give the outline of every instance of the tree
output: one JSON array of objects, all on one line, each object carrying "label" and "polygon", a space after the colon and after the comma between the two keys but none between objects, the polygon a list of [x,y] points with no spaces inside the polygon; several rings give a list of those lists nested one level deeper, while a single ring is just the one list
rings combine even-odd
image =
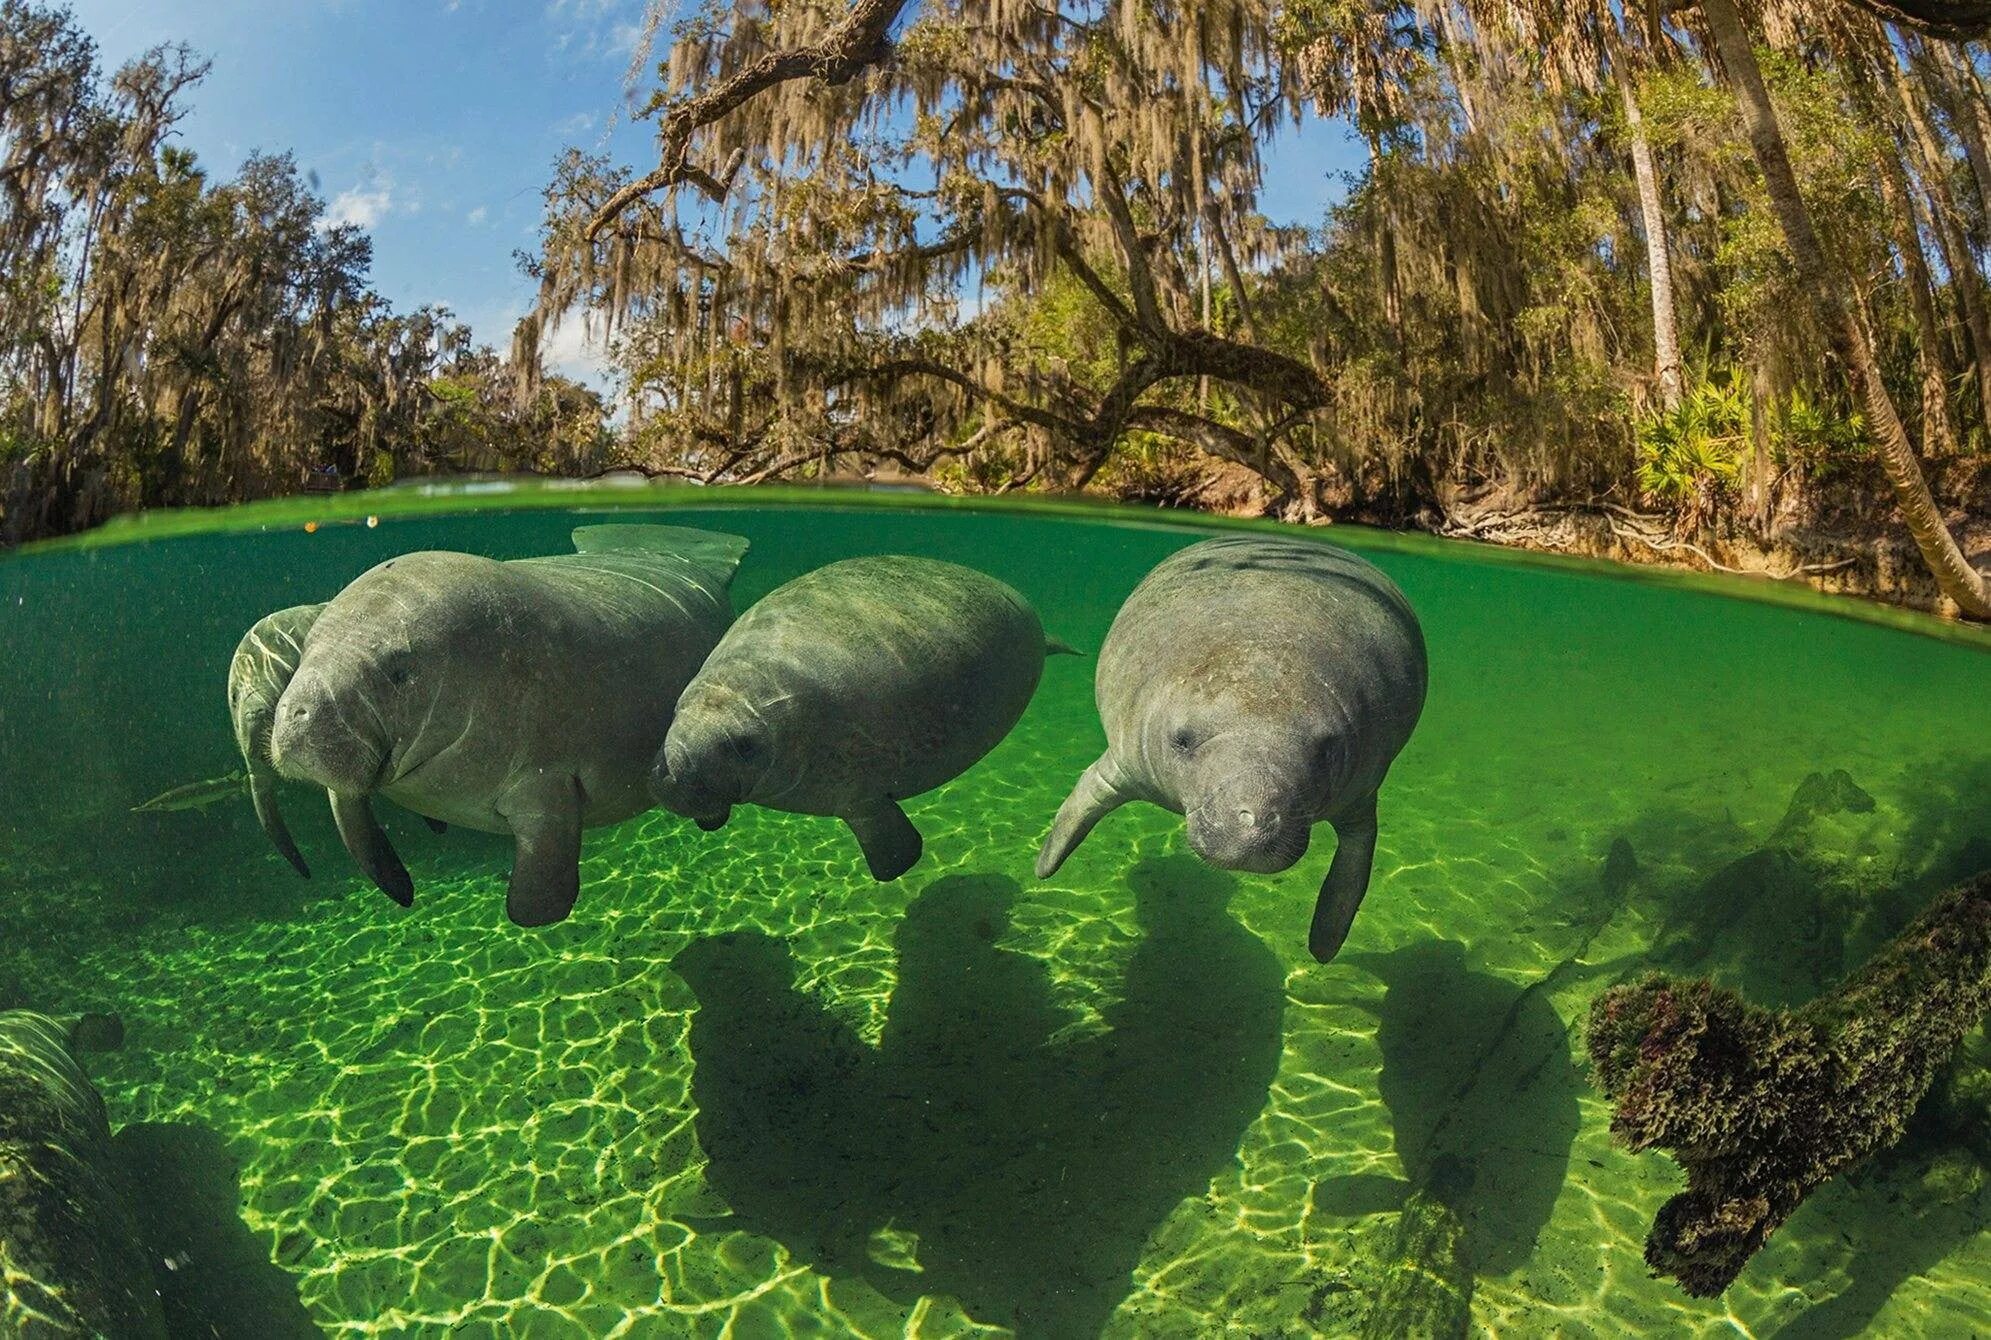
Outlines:
[{"label": "tree", "polygon": [[[1250,278],[1284,243],[1253,211],[1261,133],[1296,106],[1262,9],[1245,3],[1154,9],[1095,3],[1049,13],[1032,4],[935,4],[893,45],[884,34],[902,5],[856,4],[833,21],[825,5],[713,6],[684,28],[653,107],[660,115],[658,167],[636,179],[575,155],[551,190],[539,317],[522,331],[528,351],[542,323],[583,307],[615,326],[654,315],[670,336],[639,339],[638,384],[655,392],[650,418],[707,447],[696,459],[704,475],[769,472],[844,455],[896,458],[914,465],[1020,444],[1027,461],[1017,475],[1084,485],[1128,431],[1161,432],[1266,474],[1304,509],[1309,482],[1279,439],[1326,400],[1318,373],[1298,354],[1251,340]],[[1113,357],[1098,372],[1024,359],[1005,320],[954,319],[957,285],[966,280],[1024,299],[1066,279],[1083,287],[1111,324]],[[688,235],[676,194],[688,185],[704,207]],[[795,82],[817,69],[836,76],[837,84]],[[1216,288],[1234,305],[1219,315]]]},{"label": "tree", "polygon": [[1940,514],[1886,386],[1864,325],[1842,294],[1843,282],[1831,273],[1793,171],[1782,132],[1749,37],[1732,0],[1701,0],[1701,10],[1741,107],[1753,149],[1799,278],[1819,313],[1834,350],[1862,403],[1905,521],[1939,586],[1966,614],[1991,619],[1991,587],[1963,554]]},{"label": "tree", "polygon": [[213,503],[296,489],[314,479],[375,483],[466,459],[455,444],[432,452],[438,424],[476,412],[486,449],[475,459],[486,468],[551,460],[566,469],[603,459],[601,402],[556,379],[530,399],[514,401],[511,378],[490,376],[491,355],[472,349],[469,332],[438,307],[398,315],[367,286],[372,244],[359,228],[328,224],[324,207],[286,155],[253,155],[232,179],[219,182],[174,136],[187,97],[208,67],[183,47],[160,47],[103,79],[93,46],[64,10],[18,0],[0,0],[0,468],[0,536],[15,540],[84,527],[123,507]]},{"label": "tree", "polygon": [[[514,348],[522,368],[548,323],[578,314],[617,335],[636,401],[633,438],[645,467],[712,481],[893,464],[987,488],[1108,483],[1147,492],[1172,469],[1250,471],[1282,514],[1310,518],[1329,504],[1480,535],[1487,515],[1513,535],[1585,511],[1634,544],[1713,557],[1694,538],[1742,526],[1761,536],[1814,503],[1815,482],[1865,470],[1866,404],[1821,375],[1837,331],[1787,319],[1799,288],[1757,220],[1774,217],[1730,105],[1709,98],[1698,69],[1705,45],[1668,9],[1427,0],[1380,6],[1345,0],[1231,0],[1216,6],[810,3],[712,0],[682,26],[648,111],[660,118],[658,163],[641,175],[574,153],[550,187],[539,306]],[[1948,145],[1916,145],[1898,179],[1872,172],[1875,86],[1846,34],[1876,31],[1857,9],[1777,7],[1778,79],[1804,107],[1802,154],[1852,193],[1820,247],[1845,274],[1899,270],[1901,284],[1850,294],[1851,312],[1889,340],[1882,377],[1903,349],[1918,368],[1923,430],[1938,447],[1991,429],[1991,405],[1953,423],[1945,305],[1976,301],[1970,268],[1923,261],[1919,204],[1942,240],[1971,215],[1932,183],[1950,161]],[[1254,208],[1263,141],[1308,103],[1351,121],[1371,151],[1368,172],[1318,240],[1268,227]],[[1953,107],[1959,71],[1915,74],[1967,151],[1975,121]],[[1709,432],[1706,404],[1744,396],[1741,426]],[[1656,409],[1618,390],[1642,349]],[[1671,513],[1668,533],[1628,504]],[[1729,506],[1735,479],[1747,482],[1748,510]],[[1037,316],[1060,310],[1077,340]],[[1687,330],[1701,382],[1687,386]]]}]

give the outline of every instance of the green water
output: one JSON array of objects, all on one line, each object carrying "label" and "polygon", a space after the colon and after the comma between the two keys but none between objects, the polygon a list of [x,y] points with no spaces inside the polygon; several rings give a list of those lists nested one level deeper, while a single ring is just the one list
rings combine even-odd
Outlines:
[{"label": "green water", "polygon": [[[908,805],[928,852],[909,876],[877,886],[838,824],[748,809],[711,836],[659,812],[587,836],[580,907],[559,927],[522,933],[503,914],[508,843],[382,813],[418,884],[406,913],[360,880],[310,792],[288,788],[285,809],[317,877],[301,883],[265,843],[244,800],[199,812],[131,814],[143,798],[236,767],[221,691],[234,641],[263,612],[325,597],[381,558],[426,547],[510,557],[562,551],[578,517],[539,498],[531,508],[451,516],[440,502],[304,532],[299,508],[242,513],[243,532],[182,523],[0,562],[0,1008],[116,1009],[129,1028],[123,1051],[87,1057],[157,1239],[184,1245],[163,1285],[178,1335],[1291,1336],[1349,1334],[1383,1286],[1418,1268],[1399,1246],[1406,1192],[1442,1195],[1458,1214],[1474,1329],[1505,1335],[1971,1335],[1991,1328],[1991,1186],[1970,1151],[1923,1138],[1815,1195],[1721,1301],[1697,1302],[1645,1274],[1639,1248],[1652,1214],[1680,1182],[1671,1162],[1614,1148],[1582,1051],[1582,1016],[1596,992],[1649,966],[1712,973],[1766,1003],[1798,1002],[1835,981],[1945,883],[1991,863],[1991,657],[1977,646],[1683,587],[1496,561],[1447,545],[1368,547],[1419,610],[1432,658],[1429,707],[1384,792],[1376,880],[1342,958],[1323,968],[1305,955],[1305,929],[1331,840],[1281,877],[1221,875],[1189,857],[1177,818],[1138,805],[1113,814],[1050,882],[1029,878],[1034,851],[1066,789],[1101,747],[1088,658],[1054,658],[1019,729],[967,776]],[[1059,638],[1096,649],[1125,593],[1195,530],[1013,512],[775,506],[623,511],[748,535],[738,606],[813,566],[859,553],[922,553],[978,566],[1024,591]],[[1843,767],[1876,803],[1784,832],[1781,858],[1760,858],[1806,774]],[[1636,852],[1637,877],[1609,892],[1602,860],[1618,837]]]}]

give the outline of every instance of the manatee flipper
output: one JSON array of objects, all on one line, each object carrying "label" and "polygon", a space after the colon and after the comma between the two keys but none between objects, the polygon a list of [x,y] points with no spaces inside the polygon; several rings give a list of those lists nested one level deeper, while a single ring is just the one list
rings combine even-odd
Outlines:
[{"label": "manatee flipper", "polygon": [[1083,656],[1085,653],[1055,637],[1047,635],[1045,641],[1046,656],[1060,655]]},{"label": "manatee flipper", "polygon": [[1376,798],[1371,794],[1356,810],[1331,820],[1337,836],[1337,848],[1319,894],[1309,933],[1309,950],[1319,963],[1331,962],[1343,944],[1369,885],[1377,836]]},{"label": "manatee flipper", "polygon": [[349,852],[367,876],[396,903],[405,908],[412,906],[414,892],[412,878],[373,814],[368,797],[364,793],[352,794],[328,793],[339,834]]},{"label": "manatee flipper", "polygon": [[871,874],[878,882],[890,882],[907,872],[919,859],[923,849],[923,838],[896,802],[882,797],[875,806],[843,817],[859,843]]},{"label": "manatee flipper", "polygon": [[1134,798],[1118,782],[1118,770],[1110,755],[1104,755],[1087,769],[1062,805],[1037,857],[1035,872],[1038,879],[1047,878],[1056,872],[1071,853],[1105,815]]},{"label": "manatee flipper", "polygon": [[248,767],[248,782],[253,806],[260,825],[278,851],[302,878],[310,879],[310,870],[289,832],[278,805],[277,794],[278,779],[274,769],[265,761],[251,760]]},{"label": "manatee flipper", "polygon": [[510,824],[516,837],[516,855],[507,895],[507,915],[513,923],[529,928],[556,923],[568,917],[578,898],[581,839],[581,801],[578,781],[573,776],[548,774],[512,790],[496,808]]},{"label": "manatee flipper", "polygon": [[432,833],[439,835],[445,834],[448,830],[447,822],[425,815],[421,818]]}]

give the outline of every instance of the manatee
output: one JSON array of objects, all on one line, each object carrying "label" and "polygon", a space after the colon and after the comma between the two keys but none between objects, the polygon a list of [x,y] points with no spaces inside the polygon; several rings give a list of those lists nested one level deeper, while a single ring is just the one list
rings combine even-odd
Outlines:
[{"label": "manatee", "polygon": [[657,801],[710,831],[724,825],[737,803],[842,819],[855,835],[873,878],[888,882],[912,867],[922,852],[922,838],[899,804],[959,776],[997,745],[1020,718],[1037,686],[1046,654],[1069,649],[1047,640],[1036,613],[1020,594],[991,577],[950,562],[886,555],[840,561],[811,572],[766,595],[728,632],[682,695],[650,780]]},{"label": "manatee", "polygon": [[163,1340],[168,1333],[151,1266],[115,1157],[104,1103],[75,1059],[76,1051],[114,1048],[122,1042],[122,1023],[109,1014],[56,1017],[20,1010],[0,1012],[0,1333],[9,1336],[108,1336]]},{"label": "manatee", "polygon": [[1339,841],[1314,911],[1308,948],[1323,963],[1340,949],[1368,886],[1377,834],[1377,791],[1419,718],[1427,690],[1426,652],[1417,619],[1402,594],[1377,568],[1343,551],[1307,540],[1231,536],[1194,544],[1163,561],[1136,587],[1117,615],[1098,659],[1095,696],[1109,747],[1083,774],[1060,810],[1037,859],[1037,875],[1048,878],[1106,813],[1131,800],[1146,800],[1186,817],[1190,848],[1217,868],[1260,873],[1283,872],[1306,853],[1313,824],[1329,822]]},{"label": "manatee", "polygon": [[506,912],[516,924],[535,927],[565,919],[577,899],[581,829],[616,823],[651,807],[646,781],[681,691],[732,621],[728,587],[748,544],[740,537],[664,526],[602,525],[574,531],[575,554],[501,562],[458,552],[420,552],[394,558],[362,574],[327,604],[305,638],[302,656],[276,707],[270,753],[279,774],[325,787],[345,847],[373,882],[403,907],[413,904],[413,881],[373,815],[369,797],[379,793],[427,818],[517,838]]},{"label": "manatee", "polygon": [[227,688],[228,706],[237,743],[245,764],[249,792],[259,823],[278,850],[300,875],[309,879],[310,871],[284,823],[277,801],[277,774],[269,750],[278,701],[288,686],[301,657],[305,638],[326,606],[320,603],[287,608],[266,616],[250,628],[237,647],[230,665]]}]

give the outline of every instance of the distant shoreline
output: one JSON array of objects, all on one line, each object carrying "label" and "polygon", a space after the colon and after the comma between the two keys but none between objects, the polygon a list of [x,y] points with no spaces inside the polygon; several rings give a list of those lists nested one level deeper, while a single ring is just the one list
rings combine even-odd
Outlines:
[{"label": "distant shoreline", "polygon": [[[1662,585],[1843,617],[1991,650],[1991,628],[1937,615],[1927,607],[1830,588],[1815,580],[1721,573],[1679,562],[1644,562],[1576,549],[1445,534],[1424,525],[1378,526],[1371,519],[1334,517],[1309,526],[1229,511],[1126,502],[1096,494],[948,493],[909,479],[840,479],[821,482],[705,485],[648,479],[637,471],[623,471],[587,480],[529,475],[411,479],[386,488],[298,494],[207,508],[166,509],[119,514],[97,528],[0,550],[0,570],[7,561],[168,539],[244,531],[308,530],[396,519],[502,511],[553,510],[599,511],[817,507],[918,509],[1032,515],[1108,524],[1200,529],[1306,531],[1353,549],[1528,567]],[[1920,574],[1915,564],[1897,565],[1893,571]]]}]

